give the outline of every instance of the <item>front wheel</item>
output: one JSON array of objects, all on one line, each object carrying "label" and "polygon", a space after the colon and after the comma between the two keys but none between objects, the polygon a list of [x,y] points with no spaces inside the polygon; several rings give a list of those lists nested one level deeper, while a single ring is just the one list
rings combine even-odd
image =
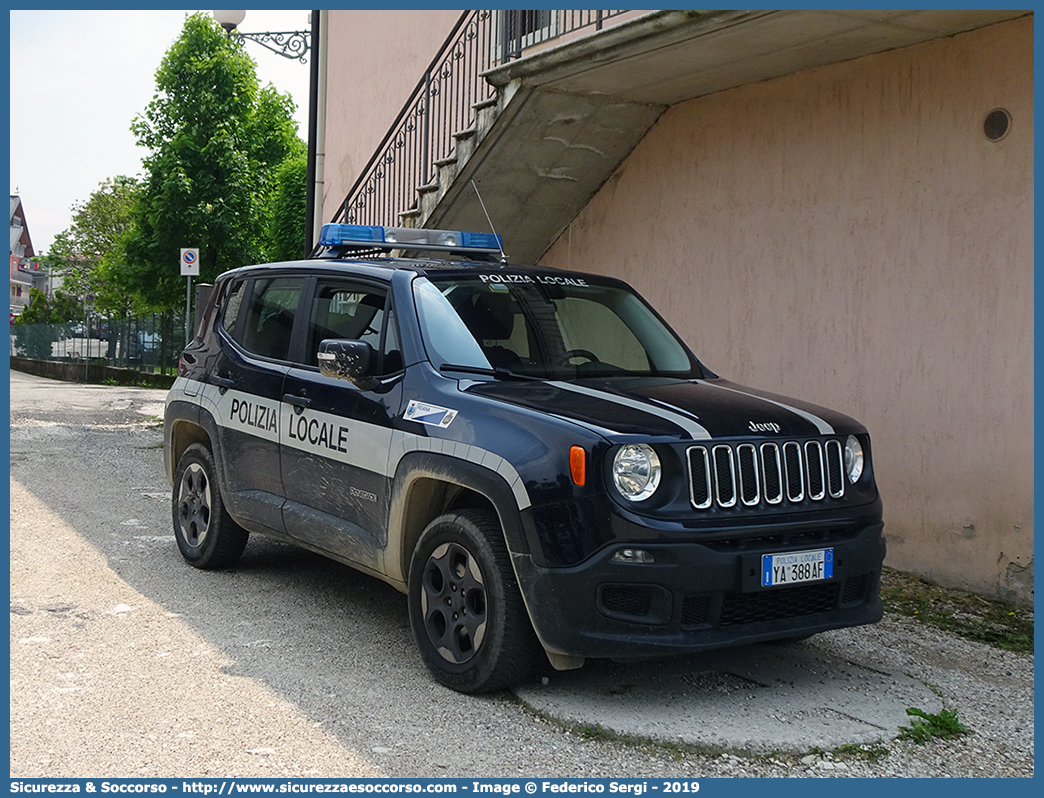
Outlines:
[{"label": "front wheel", "polygon": [[172,499],[173,524],[177,543],[184,558],[193,566],[202,569],[216,569],[232,565],[238,560],[246,545],[248,532],[237,525],[226,510],[216,476],[217,471],[210,448],[197,442],[186,449],[179,462],[175,474]]},{"label": "front wheel", "polygon": [[490,514],[473,509],[438,517],[425,529],[413,554],[409,576],[408,601],[412,628],[424,662],[435,678],[448,687],[463,693],[489,692],[514,686],[524,680],[534,668],[540,649],[522,601],[500,527]]}]

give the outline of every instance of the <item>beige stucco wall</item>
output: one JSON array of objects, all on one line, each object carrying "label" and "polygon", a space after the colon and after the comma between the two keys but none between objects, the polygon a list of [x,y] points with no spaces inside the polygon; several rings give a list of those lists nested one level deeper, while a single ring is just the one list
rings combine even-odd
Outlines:
[{"label": "beige stucco wall", "polygon": [[[885,504],[889,564],[948,584],[1027,601],[1032,595],[1033,531],[1033,19],[1023,19],[955,37],[731,90],[670,109],[545,256],[546,265],[616,274],[633,283],[670,320],[711,368],[734,380],[815,401],[854,414],[871,430],[877,477]],[[999,105],[1014,119],[1008,137],[994,144],[983,135],[984,116]]]},{"label": "beige stucco wall", "polygon": [[462,10],[330,10],[328,14],[327,84],[324,192],[322,220],[329,221],[338,208],[461,14]]}]

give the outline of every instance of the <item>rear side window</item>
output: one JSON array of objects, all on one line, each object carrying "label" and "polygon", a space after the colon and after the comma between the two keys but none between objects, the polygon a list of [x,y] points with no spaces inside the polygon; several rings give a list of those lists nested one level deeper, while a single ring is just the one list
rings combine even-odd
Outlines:
[{"label": "rear side window", "polygon": [[241,280],[232,285],[224,305],[221,322],[222,326],[231,336],[235,330],[247,284],[245,280]]},{"label": "rear side window", "polygon": [[[296,277],[258,278],[253,281],[248,301],[237,300],[235,292],[231,295],[226,309],[225,326],[234,339],[247,351],[262,357],[280,360],[287,359],[293,327],[301,292],[302,280]],[[230,326],[228,319],[233,303],[238,301],[240,305],[234,311],[238,324]],[[239,321],[238,315],[245,316]]]}]

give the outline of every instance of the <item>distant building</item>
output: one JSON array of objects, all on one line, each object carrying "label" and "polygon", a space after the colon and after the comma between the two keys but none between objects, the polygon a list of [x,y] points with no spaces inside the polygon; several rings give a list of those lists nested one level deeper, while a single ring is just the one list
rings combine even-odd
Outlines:
[{"label": "distant building", "polygon": [[29,288],[34,287],[46,292],[48,287],[48,271],[36,258],[25,218],[21,201],[19,195],[10,195],[10,310],[12,318],[22,312],[29,303]]},{"label": "distant building", "polygon": [[10,202],[10,311],[13,317],[21,313],[29,302],[29,288],[33,285],[30,259],[35,255],[25,220],[20,197],[11,194]]}]

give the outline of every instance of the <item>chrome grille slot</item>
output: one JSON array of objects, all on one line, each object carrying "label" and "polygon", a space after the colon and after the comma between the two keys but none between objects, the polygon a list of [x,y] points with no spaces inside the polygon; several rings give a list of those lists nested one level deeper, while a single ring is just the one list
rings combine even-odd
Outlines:
[{"label": "chrome grille slot", "polygon": [[736,503],[736,479],[732,448],[726,445],[714,446],[712,451],[714,466],[716,486],[716,497],[718,505],[724,508],[734,507]]},{"label": "chrome grille slot", "polygon": [[710,507],[713,500],[708,450],[702,446],[697,446],[689,449],[688,454],[690,474],[690,500],[695,509],[706,509]]},{"label": "chrome grille slot", "polygon": [[808,494],[809,498],[816,501],[822,500],[825,495],[825,485],[822,448],[818,441],[810,441],[805,444],[804,450],[806,459]]},{"label": "chrome grille slot", "polygon": [[792,502],[798,502],[804,500],[804,478],[801,460],[801,446],[795,442],[786,442],[783,447],[783,455],[787,487],[787,499]]},{"label": "chrome grille slot", "polygon": [[703,445],[693,445],[687,451],[690,503],[696,509],[705,510],[715,506],[724,509],[739,507],[762,508],[813,501],[843,498],[845,494],[844,457],[843,444],[836,438],[797,441]]},{"label": "chrome grille slot", "polygon": [[752,506],[758,504],[760,500],[760,482],[756,448],[750,444],[741,444],[736,451],[739,468],[739,488],[741,501],[746,506]]},{"label": "chrome grille slot", "polygon": [[765,501],[771,505],[779,504],[783,498],[782,466],[779,447],[774,443],[766,443],[761,446],[761,455],[764,480],[763,479]]},{"label": "chrome grille slot", "polygon": [[826,455],[826,463],[829,495],[833,498],[840,498],[844,495],[845,481],[843,467],[843,452],[841,442],[835,439],[828,440],[825,447]]}]

